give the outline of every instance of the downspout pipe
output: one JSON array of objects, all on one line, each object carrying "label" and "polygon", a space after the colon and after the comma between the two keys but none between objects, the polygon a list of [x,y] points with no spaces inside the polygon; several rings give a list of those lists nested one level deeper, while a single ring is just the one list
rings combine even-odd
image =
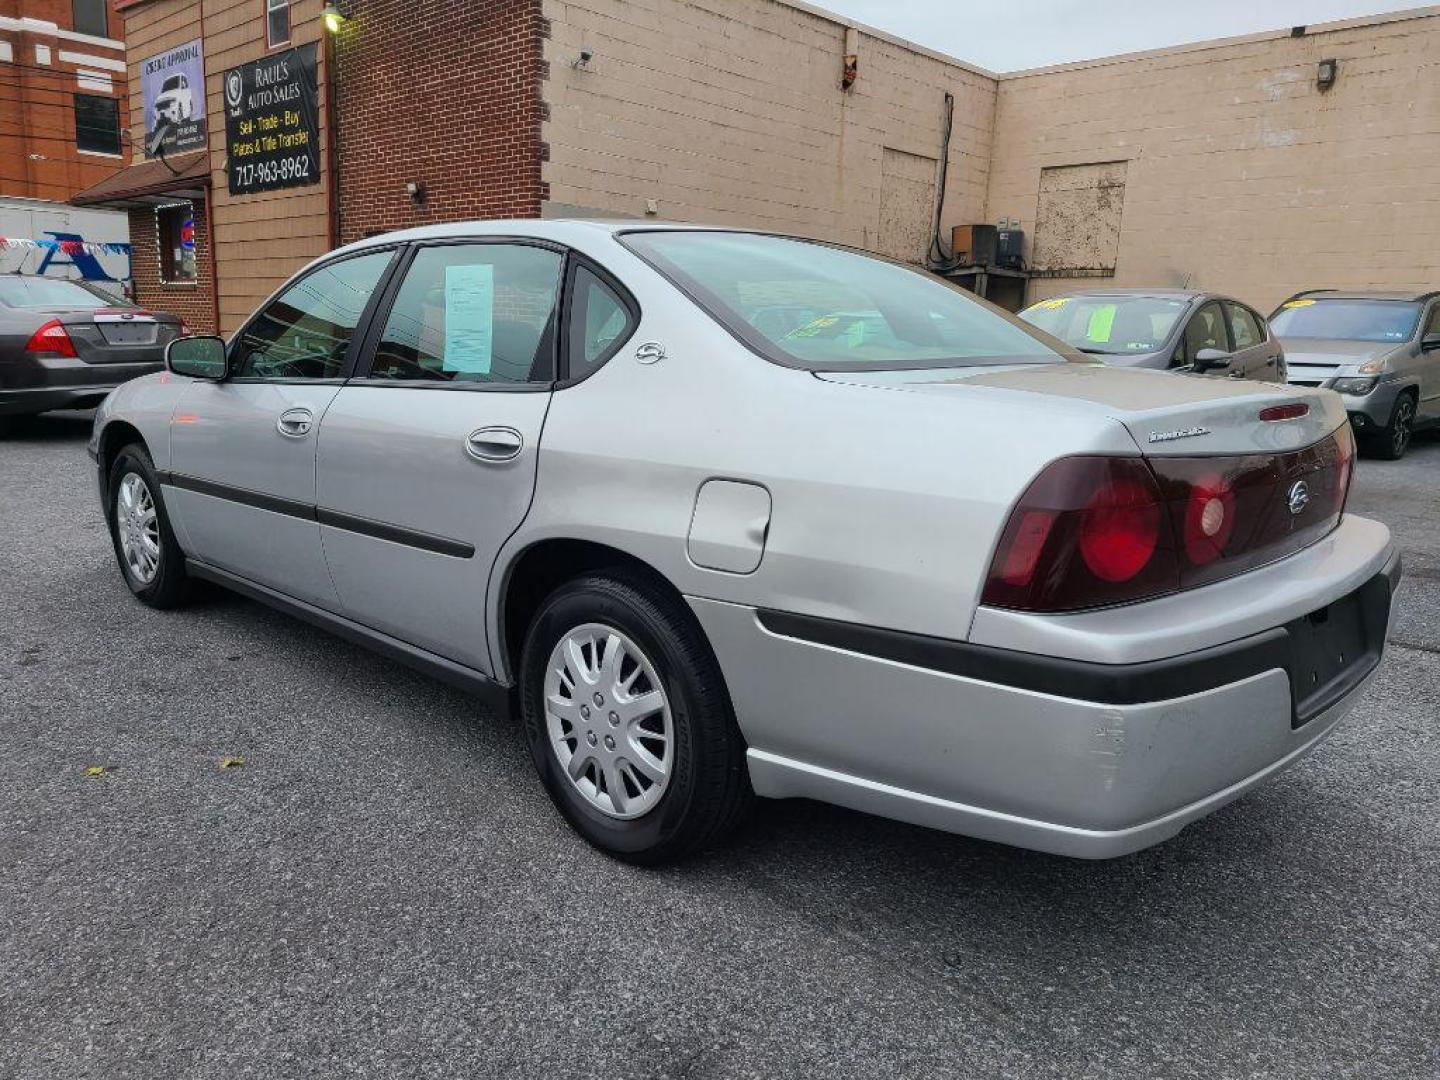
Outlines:
[{"label": "downspout pipe", "polygon": [[930,245],[926,258],[926,265],[931,270],[942,271],[954,265],[953,254],[949,252],[941,237],[942,219],[948,176],[948,160],[953,127],[954,98],[952,93],[945,92],[942,111],[942,125],[939,158],[938,183],[934,206]]}]

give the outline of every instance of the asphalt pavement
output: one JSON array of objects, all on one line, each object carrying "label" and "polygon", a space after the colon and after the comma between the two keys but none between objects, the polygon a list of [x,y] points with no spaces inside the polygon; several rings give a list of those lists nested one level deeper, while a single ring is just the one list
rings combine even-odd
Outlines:
[{"label": "asphalt pavement", "polygon": [[1015,850],[799,801],[764,803],[727,848],[663,872],[624,867],[587,848],[554,813],[531,770],[519,729],[454,690],[246,600],[220,594],[181,612],[153,612],[132,599],[121,580],[99,515],[83,414],[60,414],[30,423],[0,445],[0,1078],[419,1077],[645,1077],[1440,1078],[1440,440],[1424,439],[1403,463],[1361,462],[1350,509],[1388,522],[1403,549],[1408,572],[1388,661],[1350,721],[1305,762],[1156,849],[1092,864]]}]

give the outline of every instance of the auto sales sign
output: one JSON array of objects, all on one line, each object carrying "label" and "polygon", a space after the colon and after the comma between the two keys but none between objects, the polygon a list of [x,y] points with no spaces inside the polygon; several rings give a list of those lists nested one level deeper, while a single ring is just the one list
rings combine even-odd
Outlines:
[{"label": "auto sales sign", "polygon": [[139,63],[146,128],[145,156],[150,158],[202,149],[207,146],[207,115],[205,105],[205,80],[202,42],[198,39],[145,59]]},{"label": "auto sales sign", "polygon": [[226,131],[228,187],[231,194],[237,195],[319,183],[319,149],[315,47],[312,43],[226,71],[223,81]]}]

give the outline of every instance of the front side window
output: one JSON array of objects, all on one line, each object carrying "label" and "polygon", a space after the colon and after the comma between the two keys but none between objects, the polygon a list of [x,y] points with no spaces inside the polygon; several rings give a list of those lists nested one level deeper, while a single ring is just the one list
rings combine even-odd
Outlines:
[{"label": "front side window", "polygon": [[1019,313],[1022,320],[1087,353],[1103,355],[1138,355],[1153,352],[1162,347],[1188,306],[1188,300],[1157,297],[1130,297],[1110,295],[1076,295],[1055,297],[1040,301]]},{"label": "front side window", "polygon": [[568,342],[569,378],[582,379],[601,365],[624,343],[634,328],[634,320],[629,309],[620,297],[594,273],[582,265],[578,267],[573,278]]},{"label": "front side window", "polygon": [[1271,328],[1279,337],[1330,339],[1396,343],[1411,340],[1423,306],[1417,302],[1382,300],[1351,299],[1300,298],[1285,302],[1271,320]]},{"label": "front side window", "polygon": [[82,151],[117,155],[121,154],[118,102],[112,98],[77,93],[74,98],[76,145]]},{"label": "front side window", "polygon": [[197,278],[197,265],[193,205],[187,201],[155,208],[160,278],[162,284],[194,284]]},{"label": "front side window", "polygon": [[515,383],[547,383],[552,379],[553,323],[563,260],[559,252],[530,245],[498,243],[476,243],[422,247],[416,252],[387,319],[370,371],[371,378],[432,382]]},{"label": "front side window", "polygon": [[941,368],[1024,363],[1057,363],[1066,360],[1020,322],[933,275],[853,251],[813,242],[766,235],[699,230],[654,231],[620,233],[620,241],[666,276],[740,340],[772,362],[814,370]]},{"label": "front side window", "polygon": [[1205,349],[1214,349],[1223,352],[1230,352],[1227,334],[1221,309],[1219,303],[1209,302],[1199,309],[1187,325],[1184,337],[1184,364],[1194,364],[1198,353]]},{"label": "front side window", "polygon": [[99,37],[108,37],[107,0],[72,0],[72,26],[76,32]]},{"label": "front side window", "polygon": [[267,44],[272,47],[290,42],[290,0],[264,0],[266,7]]},{"label": "front side window", "polygon": [[235,377],[284,380],[334,378],[343,372],[347,349],[358,323],[393,254],[387,250],[340,260],[317,269],[291,285],[265,307],[237,338],[232,366]]},{"label": "front side window", "polygon": [[1264,332],[1260,327],[1256,316],[1242,305],[1226,302],[1226,307],[1235,350],[1245,349],[1260,344],[1264,339]]}]

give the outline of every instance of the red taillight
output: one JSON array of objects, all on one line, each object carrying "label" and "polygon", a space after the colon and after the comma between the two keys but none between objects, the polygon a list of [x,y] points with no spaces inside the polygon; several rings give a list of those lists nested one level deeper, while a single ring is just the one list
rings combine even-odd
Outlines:
[{"label": "red taillight", "polygon": [[1160,535],[1161,507],[1154,497],[1153,483],[1147,486],[1131,478],[1108,482],[1089,502],[1080,521],[1079,548],[1086,567],[1098,578],[1108,583],[1121,583],[1133,579],[1148,563],[1156,551]]},{"label": "red taillight", "polygon": [[1354,440],[1346,425],[1324,441],[1294,452],[1229,457],[1069,458],[1052,463],[1030,485],[1011,514],[994,556],[982,595],[983,604],[1029,611],[1068,611],[1140,600],[1216,581],[1292,553],[1329,533],[1341,519],[1354,458]]},{"label": "red taillight", "polygon": [[1056,461],[1031,483],[1011,516],[994,559],[983,595],[983,603],[1024,610],[1069,610],[1130,601],[1179,588],[1171,526],[1154,476],[1141,458],[1077,457]]},{"label": "red taillight", "polygon": [[77,354],[72,341],[64,327],[57,319],[52,319],[35,331],[27,342],[25,351],[33,353],[45,353],[76,359]]}]

